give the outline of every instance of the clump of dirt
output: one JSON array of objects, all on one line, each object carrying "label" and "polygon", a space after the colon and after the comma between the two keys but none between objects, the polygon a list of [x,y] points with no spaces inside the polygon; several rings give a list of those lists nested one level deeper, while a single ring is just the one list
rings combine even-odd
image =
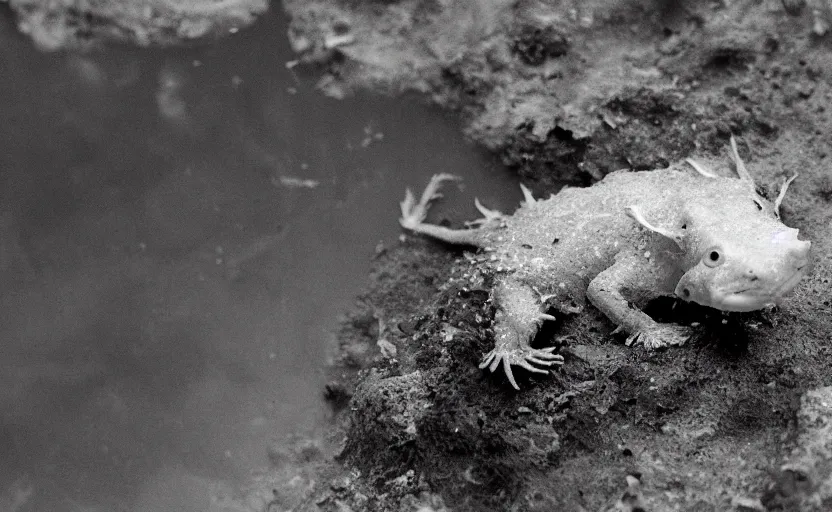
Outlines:
[{"label": "clump of dirt", "polygon": [[50,51],[64,49],[83,49],[106,41],[127,42],[141,46],[158,45],[165,46],[218,37],[238,30],[249,25],[268,8],[267,0],[132,0],[128,2],[116,0],[81,2],[77,0],[7,0],[9,5],[16,14],[19,29],[30,36],[40,49]]},{"label": "clump of dirt", "polygon": [[538,27],[527,25],[519,28],[512,45],[512,51],[525,63],[532,66],[539,66],[545,63],[547,59],[561,57],[567,53],[569,46],[566,36],[552,26],[544,26]]},{"label": "clump of dirt", "polygon": [[779,3],[762,9],[760,2],[565,2],[534,0],[477,3],[424,0],[378,2],[286,0],[292,18],[291,36],[302,60],[325,65],[321,89],[338,96],[362,87],[392,94],[414,89],[463,116],[469,137],[498,153],[539,194],[555,193],[558,182],[585,185],[618,168],[655,169],[691,155],[714,167],[727,167],[726,142],[732,133],[762,192],[773,199],[784,179],[799,172],[782,206],[782,219],[814,244],[815,268],[788,300],[773,312],[725,315],[713,310],[660,301],[651,307],[653,316],[699,325],[699,337],[686,346],[658,352],[624,346],[610,323],[595,309],[559,319],[537,336],[539,346],[557,346],[566,363],[551,376],[518,375],[522,391],[516,394],[500,376],[478,370],[479,359],[492,347],[490,281],[461,251],[412,236],[380,257],[369,290],[344,326],[330,390],[341,406],[335,431],[343,445],[329,476],[310,489],[306,508],[328,510],[401,510],[410,507],[462,510],[823,510],[832,459],[825,445],[818,386],[828,385],[828,369],[832,363],[832,307],[829,299],[832,245],[828,171],[832,56],[827,42],[814,36],[812,15],[788,17]]},{"label": "clump of dirt", "polygon": [[822,387],[808,391],[801,397],[800,408],[795,419],[796,435],[793,440],[793,449],[785,457],[784,463],[773,476],[771,484],[765,493],[762,502],[768,510],[794,510],[819,511],[832,509],[832,387]]},{"label": "clump of dirt", "polygon": [[[381,257],[371,289],[362,299],[358,312],[343,325],[341,354],[349,353],[353,344],[369,345],[362,364],[345,358],[333,371],[341,376],[338,384],[356,395],[339,423],[344,445],[338,458],[341,470],[313,490],[304,505],[333,511],[345,505],[355,510],[398,510],[410,503],[446,505],[454,510],[491,510],[515,507],[521,510],[608,510],[618,502],[641,504],[646,511],[696,506],[703,510],[726,510],[734,503],[755,503],[764,487],[798,406],[799,389],[822,378],[820,365],[809,375],[805,366],[821,344],[811,347],[788,344],[802,324],[790,306],[769,315],[759,313],[726,317],[706,308],[672,308],[670,304],[655,304],[653,314],[671,320],[699,321],[703,325],[699,340],[689,347],[658,353],[625,347],[610,334],[612,327],[596,310],[565,318],[538,339],[539,344],[558,344],[567,361],[562,370],[549,377],[521,375],[522,392],[514,393],[500,377],[478,371],[476,364],[489,347],[493,314],[487,277],[477,274],[459,252],[419,238],[410,238]],[[384,356],[377,342],[381,338],[395,345],[395,356]],[[389,304],[397,296],[411,299],[407,303]],[[829,330],[829,318],[819,328]],[[378,324],[397,327],[379,330]]]}]

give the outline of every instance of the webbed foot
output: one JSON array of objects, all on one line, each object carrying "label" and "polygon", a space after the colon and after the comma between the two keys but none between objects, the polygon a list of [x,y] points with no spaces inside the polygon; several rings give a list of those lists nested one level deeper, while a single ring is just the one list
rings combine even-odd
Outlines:
[{"label": "webbed foot", "polygon": [[439,190],[443,182],[448,181],[458,181],[462,179],[455,175],[447,173],[441,173],[433,176],[423,192],[419,202],[416,201],[415,196],[409,188],[406,191],[405,199],[400,204],[402,216],[400,219],[400,223],[404,228],[414,230],[418,228],[425,220],[431,201],[443,197]]},{"label": "webbed foot", "polygon": [[680,346],[685,344],[693,335],[693,329],[689,327],[673,324],[659,324],[657,326],[644,331],[637,332],[629,336],[625,343],[627,346],[636,345],[642,345],[646,348],[651,349],[656,349],[671,346]]},{"label": "webbed foot", "polygon": [[516,390],[520,389],[513,375],[511,366],[519,366],[533,373],[547,374],[549,370],[536,367],[538,366],[549,367],[555,365],[562,365],[564,361],[563,356],[552,353],[557,347],[551,347],[537,350],[527,346],[519,346],[514,348],[496,347],[486,355],[478,368],[483,369],[487,367],[493,373],[502,364],[503,369],[510,383]]}]

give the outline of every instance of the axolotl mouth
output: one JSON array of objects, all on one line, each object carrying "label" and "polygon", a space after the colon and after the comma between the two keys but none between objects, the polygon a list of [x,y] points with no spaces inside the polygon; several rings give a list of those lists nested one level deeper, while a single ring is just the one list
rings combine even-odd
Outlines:
[{"label": "axolotl mouth", "polygon": [[713,292],[711,298],[712,302],[711,306],[723,311],[740,312],[746,312],[753,311],[776,305],[793,290],[806,273],[809,267],[808,263],[800,266],[788,277],[772,288],[751,286],[736,290],[717,290]]}]

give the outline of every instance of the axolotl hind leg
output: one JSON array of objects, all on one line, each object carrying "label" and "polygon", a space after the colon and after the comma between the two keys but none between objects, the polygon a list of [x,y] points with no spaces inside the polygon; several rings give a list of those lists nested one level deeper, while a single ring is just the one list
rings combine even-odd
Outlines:
[{"label": "axolotl hind leg", "polygon": [[544,320],[553,318],[541,311],[541,302],[539,296],[532,288],[516,279],[507,278],[499,281],[494,290],[494,300],[497,306],[494,329],[495,347],[483,359],[480,368],[487,368],[492,372],[498,369],[501,365],[510,383],[515,389],[519,389],[511,368],[514,364],[534,373],[548,373],[548,371],[540,368],[563,364],[563,356],[552,353],[556,348],[533,349],[530,344]]},{"label": "axolotl hind leg", "polygon": [[484,237],[482,235],[483,230],[502,225],[503,214],[497,211],[490,210],[484,207],[475,199],[475,204],[478,210],[483,214],[483,218],[466,223],[470,226],[479,226],[474,229],[451,229],[446,227],[424,222],[431,202],[443,196],[439,191],[443,182],[450,181],[457,181],[461,178],[451,174],[444,173],[433,176],[421,196],[418,202],[410,189],[406,190],[405,199],[400,203],[402,215],[400,222],[401,226],[408,230],[435,238],[451,244],[468,245],[483,247],[485,243]]}]

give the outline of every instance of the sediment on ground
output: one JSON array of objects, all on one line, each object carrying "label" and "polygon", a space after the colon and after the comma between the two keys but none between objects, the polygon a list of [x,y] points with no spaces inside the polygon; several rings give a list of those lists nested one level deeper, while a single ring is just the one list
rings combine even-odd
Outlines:
[{"label": "sediment on ground", "polygon": [[[725,316],[712,310],[655,304],[654,316],[700,324],[700,336],[688,346],[657,352],[625,346],[608,321],[594,309],[561,319],[537,337],[539,345],[558,345],[567,363],[550,377],[525,376],[517,393],[500,378],[477,369],[481,356],[490,349],[493,314],[488,277],[474,272],[465,252],[410,235],[380,256],[367,293],[344,323],[328,393],[339,404],[333,441],[342,443],[328,477],[318,480],[296,506],[305,510],[399,510],[422,505],[427,510],[826,510],[831,460],[827,449],[811,449],[821,429],[810,425],[823,386],[830,385],[832,317],[829,294],[832,271],[832,181],[828,172],[832,43],[813,32],[810,8],[787,14],[779,2],[609,2],[503,1],[468,3],[433,0],[372,1],[336,0],[309,2],[286,0],[284,6],[292,18],[289,34],[301,65],[324,70],[318,88],[337,98],[365,88],[385,95],[416,91],[462,117],[468,137],[497,153],[538,196],[556,192],[562,184],[587,185],[616,169],[656,170],[688,156],[727,167],[726,140],[733,134],[763,193],[773,198],[785,177],[800,173],[783,205],[783,221],[814,243],[815,269],[775,312]],[[445,219],[456,226],[469,219]]]},{"label": "sediment on ground", "polygon": [[4,0],[15,13],[19,30],[29,35],[37,46],[45,51],[64,50],[82,50],[109,42],[127,43],[142,46],[167,46],[220,37],[229,33],[234,33],[250,24],[268,8],[268,0],[132,0],[128,1],[110,0]]}]

